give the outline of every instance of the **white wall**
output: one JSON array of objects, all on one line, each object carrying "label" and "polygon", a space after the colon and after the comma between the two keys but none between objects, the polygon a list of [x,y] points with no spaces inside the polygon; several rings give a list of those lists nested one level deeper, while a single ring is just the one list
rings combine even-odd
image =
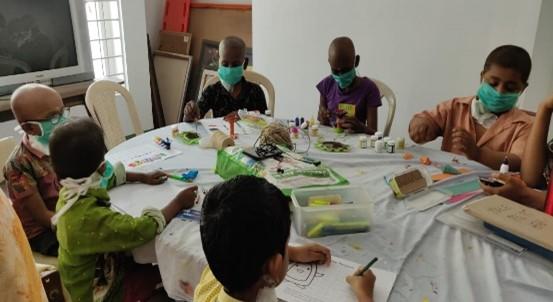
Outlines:
[{"label": "white wall", "polygon": [[[153,124],[149,70],[149,65],[146,40],[146,17],[145,2],[132,0],[121,0],[122,21],[127,73],[127,86],[135,101],[141,122],[144,129],[153,129]],[[122,106],[122,102],[119,103],[119,112],[125,126],[126,133],[132,133],[126,108]]]},{"label": "white wall", "polygon": [[[474,95],[479,83],[479,75],[486,55],[497,46],[508,43],[524,46],[532,55],[541,5],[541,0],[487,0],[458,0],[454,1],[432,0],[357,0],[344,1],[324,0],[285,0],[277,1],[253,0],[253,47],[255,54],[255,69],[269,77],[276,88],[276,115],[280,117],[307,116],[316,115],[319,97],[314,85],[331,72],[326,59],[328,46],[333,37],[347,35],[354,40],[357,52],[361,57],[359,74],[383,80],[394,90],[399,102],[391,134],[407,136],[408,122],[413,114],[423,109],[435,106],[438,102],[456,96]],[[386,115],[385,109],[381,109],[379,113],[381,129]]]}]

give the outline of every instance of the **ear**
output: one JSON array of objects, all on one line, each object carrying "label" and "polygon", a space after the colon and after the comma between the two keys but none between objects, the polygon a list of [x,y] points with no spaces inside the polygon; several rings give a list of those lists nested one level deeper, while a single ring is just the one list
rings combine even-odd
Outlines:
[{"label": "ear", "polygon": [[246,70],[249,62],[249,58],[247,57],[245,57],[243,67],[244,70]]},{"label": "ear", "polygon": [[482,70],[480,74],[480,84],[483,80],[484,74],[485,74],[485,70]]},{"label": "ear", "polygon": [[26,134],[31,135],[37,136],[42,134],[40,128],[36,125],[30,124],[26,123],[28,124],[23,123],[23,124],[20,123],[21,128]]},{"label": "ear", "polygon": [[357,54],[355,58],[355,62],[354,66],[357,68],[359,64],[360,60],[360,56],[358,55]]},{"label": "ear", "polygon": [[280,253],[277,253],[274,255],[269,259],[267,261],[265,266],[266,268],[265,274],[269,276],[279,284],[282,278],[282,272],[284,271],[284,267],[285,263],[284,258]]}]

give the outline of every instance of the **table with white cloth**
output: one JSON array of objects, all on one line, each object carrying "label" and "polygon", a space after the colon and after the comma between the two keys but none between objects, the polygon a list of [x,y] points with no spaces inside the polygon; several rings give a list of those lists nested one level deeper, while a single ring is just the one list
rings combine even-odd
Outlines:
[{"label": "table with white cloth", "polygon": [[[357,234],[324,237],[313,240],[329,247],[333,255],[363,264],[375,257],[380,258],[375,267],[398,273],[389,301],[553,301],[553,263],[528,252],[518,255],[490,243],[479,237],[439,222],[435,219],[438,215],[461,205],[443,204],[421,212],[406,206],[407,201],[395,199],[384,178],[407,167],[420,165],[419,156],[426,155],[435,163],[449,164],[453,161],[469,169],[470,173],[447,179],[446,183],[461,181],[491,173],[488,168],[460,156],[419,146],[411,146],[405,149],[414,155],[413,159],[405,160],[402,154],[375,153],[373,149],[359,149],[357,135],[338,136],[331,128],[322,127],[321,134],[328,140],[338,139],[351,145],[352,151],[344,153],[330,153],[316,149],[314,139],[310,141],[304,137],[294,140],[298,152],[309,149],[308,156],[322,161],[347,179],[353,185],[359,185],[366,189],[374,202],[370,232]],[[136,262],[159,264],[164,286],[171,298],[181,300],[191,293],[191,287],[183,285],[183,279],[194,286],[206,264],[201,245],[198,222],[173,218],[164,231],[154,241],[133,251]],[[138,217],[143,209],[152,206],[162,208],[187,184],[169,179],[167,183],[157,186],[149,186],[141,184],[129,184],[110,190],[113,208]],[[195,145],[187,145],[174,141],[171,147],[183,151],[179,155],[143,167],[144,172],[156,169],[175,169],[194,168],[200,170],[196,181],[205,191],[222,180],[214,171],[218,151],[211,149],[202,149]],[[107,157],[130,148],[153,143],[153,137],[171,137],[171,127],[163,127],[133,138],[110,150]],[[237,145],[251,146],[260,132],[248,127],[248,132],[239,134]],[[200,125],[181,123],[180,130],[197,131],[204,137],[208,131]],[[311,241],[297,235],[292,226],[291,244]]]}]

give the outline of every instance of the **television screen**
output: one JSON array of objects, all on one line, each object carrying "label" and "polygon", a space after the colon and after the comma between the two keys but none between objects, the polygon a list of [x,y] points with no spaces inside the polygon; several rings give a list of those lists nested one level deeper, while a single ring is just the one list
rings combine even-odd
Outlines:
[{"label": "television screen", "polygon": [[78,65],[69,0],[2,0],[0,12],[0,76],[5,76],[74,66]]}]

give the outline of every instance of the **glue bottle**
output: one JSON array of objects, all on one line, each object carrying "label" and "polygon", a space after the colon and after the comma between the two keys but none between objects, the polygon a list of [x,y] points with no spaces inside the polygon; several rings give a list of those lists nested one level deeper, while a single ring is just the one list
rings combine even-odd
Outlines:
[{"label": "glue bottle", "polygon": [[500,167],[499,172],[501,174],[505,174],[509,173],[509,163],[508,158],[506,155]]}]

